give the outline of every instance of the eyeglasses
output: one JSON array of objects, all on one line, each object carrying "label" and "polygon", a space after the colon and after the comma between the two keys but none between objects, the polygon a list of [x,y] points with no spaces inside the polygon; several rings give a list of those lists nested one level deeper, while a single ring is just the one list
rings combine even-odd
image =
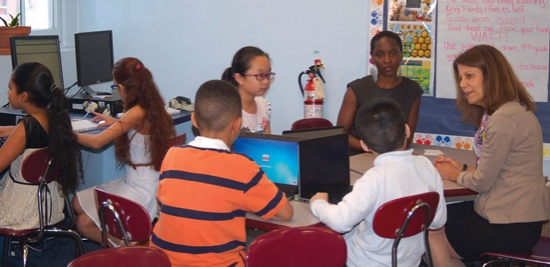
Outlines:
[{"label": "eyeglasses", "polygon": [[118,84],[113,84],[110,86],[112,90],[116,90],[116,88],[120,85]]},{"label": "eyeglasses", "polygon": [[259,74],[246,74],[245,72],[244,76],[253,76],[255,77],[257,81],[262,81],[267,78],[269,80],[273,80],[275,77],[276,73],[272,72],[271,73]]}]

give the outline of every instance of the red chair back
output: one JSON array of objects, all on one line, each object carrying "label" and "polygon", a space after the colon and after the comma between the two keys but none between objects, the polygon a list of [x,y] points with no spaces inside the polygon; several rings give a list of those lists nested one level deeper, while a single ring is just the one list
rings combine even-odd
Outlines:
[{"label": "red chair back", "polygon": [[152,225],[150,217],[146,209],[138,203],[120,196],[107,192],[96,187],[95,191],[97,204],[98,204],[101,222],[101,226],[103,235],[102,246],[106,247],[107,238],[106,234],[108,233],[114,237],[125,241],[126,246],[130,245],[129,242],[138,242],[143,241],[149,238],[152,232]]},{"label": "red chair back", "polygon": [[171,146],[182,145],[186,143],[186,133],[182,133],[182,134],[176,136],[172,138],[171,142]]},{"label": "red chair back", "polygon": [[428,261],[427,265],[432,266],[428,240],[428,229],[435,215],[438,206],[440,195],[436,192],[425,193],[414,195],[392,200],[380,206],[375,213],[373,220],[373,229],[376,234],[382,237],[394,239],[392,251],[392,266],[397,266],[397,248],[401,238],[409,237],[424,232],[424,241]]},{"label": "red chair back", "polygon": [[328,120],[323,118],[304,118],[306,119],[301,119],[294,122],[291,127],[291,130],[306,129],[315,128],[330,127],[334,125]]},{"label": "red chair back", "polygon": [[275,267],[282,266],[291,267],[298,266],[302,267],[306,266],[322,266],[327,267],[336,266],[341,267],[345,265],[347,256],[346,244],[342,236],[338,233],[326,227],[294,227],[296,228],[279,229],[268,232],[257,237],[249,246],[247,254],[247,267],[254,267],[258,266],[265,267]]},{"label": "red chair back", "polygon": [[[68,211],[71,222],[71,228],[64,226],[62,221],[54,225],[49,225],[48,218],[47,205],[53,196],[47,194],[48,188],[48,183],[57,180],[59,172],[58,164],[56,165],[52,156],[50,149],[47,147],[32,151],[24,160],[21,167],[21,173],[26,182],[37,185],[36,201],[38,208],[38,212],[39,228],[25,229],[19,230],[0,228],[0,235],[4,236],[4,244],[0,266],[7,265],[8,256],[11,251],[11,240],[19,242],[23,250],[22,260],[23,266],[27,266],[28,248],[28,243],[38,243],[43,241],[44,236],[61,237],[70,238],[75,242],[76,248],[76,256],[84,255],[84,247],[80,235],[71,229],[74,219],[74,213],[67,195],[65,197],[65,204]],[[31,198],[35,196],[28,196]]]},{"label": "red chair back", "polygon": [[40,181],[46,172],[46,183],[48,183],[57,180],[58,175],[59,171],[56,164],[50,164],[49,162],[51,159],[53,163],[53,161],[50,150],[47,146],[46,148],[37,149],[27,156],[23,162],[21,170],[22,176],[28,183],[36,184],[40,184]]},{"label": "red chair back", "polygon": [[81,256],[69,263],[68,267],[87,267],[91,266],[112,267],[124,266],[141,267],[148,267],[152,266],[159,267],[170,267],[171,265],[170,261],[166,254],[162,250],[153,247],[139,246],[131,246],[129,247],[125,247],[102,249],[91,252]]}]

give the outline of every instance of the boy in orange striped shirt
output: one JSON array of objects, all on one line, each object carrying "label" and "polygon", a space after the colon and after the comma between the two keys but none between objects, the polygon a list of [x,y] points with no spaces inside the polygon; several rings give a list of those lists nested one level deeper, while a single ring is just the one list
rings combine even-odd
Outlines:
[{"label": "boy in orange striped shirt", "polygon": [[252,212],[264,219],[276,218],[289,221],[293,215],[293,209],[283,193],[269,180],[257,164],[243,155],[231,152],[230,148],[241,131],[241,102],[239,94],[234,86],[225,81],[213,80],[204,83],[197,91],[195,99],[195,112],[191,115],[192,124],[200,130],[201,135],[187,145],[174,147],[169,150],[162,164],[157,198],[159,203],[160,216],[151,239],[151,245],[163,249],[169,257],[173,266],[245,266],[245,253],[244,249],[246,240],[245,221],[245,212]]}]

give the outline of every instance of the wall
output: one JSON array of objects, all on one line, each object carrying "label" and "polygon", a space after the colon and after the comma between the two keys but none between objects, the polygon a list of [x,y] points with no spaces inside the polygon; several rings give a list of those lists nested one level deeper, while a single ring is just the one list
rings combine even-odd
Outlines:
[{"label": "wall", "polygon": [[[274,134],[288,129],[292,122],[303,117],[303,105],[297,82],[298,74],[313,63],[313,51],[318,50],[326,67],[323,71],[327,99],[325,106],[325,117],[335,122],[347,83],[366,74],[368,44],[369,2],[362,0],[351,0],[343,2],[327,1],[320,4],[313,0],[248,1],[244,0],[226,1],[219,0],[201,1],[181,1],[175,0],[153,1],[133,1],[131,5],[126,1],[100,0],[60,0],[63,26],[62,53],[65,85],[69,85],[76,81],[73,34],[79,32],[112,29],[114,37],[115,58],[130,56],[139,57],[152,71],[166,101],[178,95],[194,98],[195,90],[206,80],[219,78],[224,69],[229,66],[233,55],[241,46],[252,45],[259,46],[271,55],[273,71],[277,73],[277,77],[267,95],[273,106],[272,127]],[[418,132],[469,136],[473,135],[473,129],[464,126],[454,108],[454,101],[423,96],[418,128]],[[10,56],[0,56],[0,83],[7,87],[11,65]],[[539,116],[550,111],[550,104],[539,105]],[[93,87],[99,91],[109,91],[109,82]],[[0,89],[0,106],[7,102],[6,96]],[[542,120],[543,127],[550,123]]]},{"label": "wall", "polygon": [[257,46],[269,53],[272,59],[272,67],[277,76],[266,97],[273,105],[272,124],[273,133],[279,133],[289,128],[292,122],[303,117],[303,102],[297,82],[298,74],[313,64],[314,51],[318,49],[326,68],[322,73],[327,82],[325,86],[327,97],[325,108],[325,117],[335,122],[347,82],[364,75],[366,71],[368,2],[363,0],[351,0],[344,3],[333,1],[324,2],[321,6],[314,0],[248,1],[244,0],[228,1],[217,0],[207,1],[135,1],[129,6],[126,1],[80,0],[78,6],[78,31],[87,31],[113,29],[115,58],[134,56],[140,58],[152,71],[165,99],[181,95],[193,98],[196,90],[202,83],[210,79],[219,79],[224,69],[230,65],[233,54],[242,46],[251,45]]}]

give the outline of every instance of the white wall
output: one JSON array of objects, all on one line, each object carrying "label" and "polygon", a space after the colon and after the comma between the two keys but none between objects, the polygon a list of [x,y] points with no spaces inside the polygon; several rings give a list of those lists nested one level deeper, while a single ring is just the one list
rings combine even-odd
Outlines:
[{"label": "white wall", "polygon": [[[70,85],[76,82],[76,64],[74,52],[74,34],[77,30],[77,2],[70,0],[59,0],[59,4],[57,7],[56,12],[62,14],[56,23],[60,33],[61,51],[61,55],[63,72],[64,86],[68,87]],[[0,55],[0,106],[2,106],[8,102],[7,97],[7,87],[9,82],[9,78],[12,71],[11,56],[9,55]],[[52,31],[43,32],[35,30],[31,30],[31,35],[51,35]]]},{"label": "white wall", "polygon": [[[347,83],[366,74],[368,10],[368,1],[360,0],[338,1],[290,0],[268,1],[235,0],[185,1],[172,0],[154,1],[135,1],[91,0],[79,0],[77,6],[77,32],[113,29],[115,53],[115,59],[130,56],[138,57],[151,69],[166,101],[181,94],[194,100],[195,90],[204,82],[210,79],[219,79],[224,69],[230,65],[233,54],[244,45],[256,45],[271,55],[273,71],[277,73],[277,77],[266,97],[273,105],[272,124],[273,134],[289,128],[292,122],[303,117],[303,102],[297,82],[298,74],[313,64],[314,51],[318,49],[326,68],[322,73],[327,81],[325,88],[327,96],[325,107],[325,117],[335,122]],[[107,90],[109,85],[105,84],[100,90]]]}]

